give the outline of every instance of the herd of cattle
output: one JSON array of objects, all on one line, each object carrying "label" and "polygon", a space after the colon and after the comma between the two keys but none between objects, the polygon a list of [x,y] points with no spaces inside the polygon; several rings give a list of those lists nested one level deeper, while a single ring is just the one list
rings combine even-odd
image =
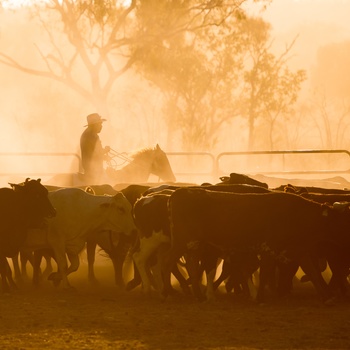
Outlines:
[{"label": "herd of cattle", "polygon": [[[246,295],[259,302],[264,301],[264,293],[267,286],[278,295],[286,295],[292,291],[293,279],[299,268],[305,273],[305,277],[312,282],[320,298],[326,303],[333,302],[336,297],[347,297],[349,288],[350,248],[350,191],[345,190],[287,185],[272,189],[268,185],[241,174],[232,173],[215,185],[207,183],[201,185],[181,184],[164,184],[157,186],[133,184],[119,190],[109,185],[93,186],[82,188],[61,188],[43,185],[40,180],[29,180],[0,189],[0,273],[2,281],[2,291],[7,292],[16,287],[8,259],[12,258],[15,278],[26,271],[26,262],[31,261],[33,268],[33,283],[38,284],[45,273],[41,271],[42,257],[46,259],[48,269],[52,257],[57,265],[57,271],[49,271],[48,279],[61,288],[71,288],[67,276],[79,268],[79,254],[86,248],[88,262],[89,280],[94,281],[94,268],[95,252],[97,245],[105,251],[113,262],[116,284],[120,287],[130,290],[141,284],[144,294],[156,290],[163,298],[176,291],[173,282],[176,278],[183,293],[193,295],[200,300],[214,299],[216,290],[223,281],[227,291]],[[124,286],[123,265],[128,254],[132,256],[134,264],[134,278]],[[326,281],[322,273],[327,265],[332,277]],[[216,280],[218,263],[222,262],[221,273]],[[20,253],[21,269],[17,266]]]}]

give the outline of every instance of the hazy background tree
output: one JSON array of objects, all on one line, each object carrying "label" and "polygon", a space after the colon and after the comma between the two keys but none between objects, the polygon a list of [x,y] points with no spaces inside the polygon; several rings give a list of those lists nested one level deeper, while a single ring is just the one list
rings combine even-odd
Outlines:
[{"label": "hazy background tree", "polygon": [[319,132],[320,139],[322,140],[322,146],[329,149],[347,147],[350,145],[349,139],[350,135],[350,81],[348,78],[350,75],[350,68],[349,64],[350,56],[350,41],[344,41],[346,42],[334,43],[321,47],[318,51],[316,64],[312,71],[311,81],[312,97],[311,104],[312,110],[311,115]]},{"label": "hazy background tree", "polygon": [[[180,39],[188,46],[189,50],[182,46],[177,46],[177,57],[183,61],[182,68],[189,63],[185,77],[191,77],[191,82],[186,87],[193,90],[179,104],[169,100],[165,108],[169,111],[169,105],[176,106],[182,111],[182,123],[169,115],[170,121],[186,131],[182,134],[183,146],[193,149],[197,147],[210,147],[213,143],[217,126],[225,120],[226,116],[218,122],[213,109],[208,110],[208,103],[200,105],[201,98],[200,94],[204,87],[197,78],[206,79],[200,72],[200,64],[204,67],[207,62],[198,62],[199,56],[190,64],[188,57],[192,48],[187,44],[203,32],[211,39],[215,38],[215,34],[211,33],[210,28],[219,28],[232,17],[236,18],[236,14],[245,0],[225,1],[149,1],[95,1],[52,0],[44,2],[36,2],[28,8],[33,22],[39,23],[42,29],[40,42],[35,42],[36,53],[41,59],[29,64],[17,53],[8,54],[6,50],[0,50],[0,63],[8,67],[39,77],[49,78],[62,84],[73,90],[95,110],[107,117],[111,116],[115,103],[113,90],[122,76],[130,72],[134,64],[143,60],[150,51],[168,47],[171,43]],[[203,43],[202,35],[201,43],[211,50],[209,43]],[[198,114],[207,113],[198,119]],[[215,92],[214,83],[210,91]],[[214,115],[216,122],[210,122]],[[185,110],[180,104],[186,103]],[[119,116],[118,124],[123,122]],[[213,96],[211,100],[220,100]],[[262,4],[269,2],[261,0]],[[212,69],[210,74],[215,74]],[[193,106],[190,102],[196,102]]]},{"label": "hazy background tree", "polygon": [[[38,1],[28,8],[34,19],[40,21],[43,30],[47,35],[47,43],[35,44],[44,66],[39,69],[27,65],[18,58],[10,56],[3,51],[0,52],[0,63],[27,73],[56,80],[68,86],[93,104],[97,110],[108,115],[108,96],[116,80],[124,73],[129,70],[136,61],[143,57],[142,53],[150,47],[164,41],[176,34],[194,31],[206,26],[216,25],[230,16],[233,12],[243,1],[231,1],[227,6],[225,1],[198,2],[194,1],[181,2],[177,1],[118,1],[52,0],[45,2]],[[218,9],[220,14],[212,18],[211,13]]]},{"label": "hazy background tree", "polygon": [[[245,107],[245,112],[248,122],[248,143],[247,150],[253,150],[256,146],[255,141],[256,129],[258,129],[260,135],[266,135],[266,138],[261,137],[258,149],[265,144],[266,149],[273,150],[278,136],[278,123],[287,122],[290,117],[290,113],[297,99],[301,84],[305,80],[306,76],[304,70],[291,71],[288,66],[288,60],[294,41],[286,46],[285,50],[277,56],[271,53],[271,47],[272,43],[271,34],[271,26],[260,18],[253,18],[248,21],[242,22],[243,29],[242,31],[245,43],[245,53],[244,88],[241,100]],[[266,131],[261,132],[262,129]]]},{"label": "hazy background tree", "polygon": [[170,130],[168,134],[178,134],[185,150],[199,150],[212,149],[231,121],[238,117],[243,118],[247,124],[248,134],[247,149],[253,150],[256,130],[267,129],[260,136],[259,145],[267,149],[273,149],[276,137],[278,122],[287,119],[297,98],[301,84],[305,79],[305,71],[301,70],[292,73],[287,64],[293,41],[278,58],[270,52],[270,25],[259,18],[249,18],[238,8],[236,13],[216,28],[208,27],[190,37],[176,36],[166,45],[158,45],[146,53],[140,62],[142,73],[159,88],[167,93],[165,104],[165,116]]}]

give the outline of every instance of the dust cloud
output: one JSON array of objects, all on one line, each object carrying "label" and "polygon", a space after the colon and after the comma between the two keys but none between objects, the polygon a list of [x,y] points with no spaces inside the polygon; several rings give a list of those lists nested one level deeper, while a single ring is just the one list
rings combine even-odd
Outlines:
[{"label": "dust cloud", "polygon": [[[297,111],[293,120],[287,120],[284,126],[289,140],[279,140],[284,149],[305,149],[316,148],[350,149],[350,117],[349,86],[333,79],[333,91],[337,91],[337,83],[342,86],[341,98],[336,101],[337,96],[326,96],[323,89],[330,81],[325,73],[323,80],[318,79],[318,74],[328,69],[329,75],[345,76],[341,71],[334,72],[337,61],[348,62],[350,54],[347,50],[350,40],[350,25],[346,16],[350,11],[350,1],[324,0],[315,1],[273,0],[265,12],[259,12],[253,7],[247,6],[248,13],[259,14],[272,24],[273,48],[277,52],[298,35],[289,63],[291,69],[306,69],[308,78],[304,85],[296,106]],[[0,185],[6,186],[8,182],[23,181],[26,176],[48,178],[54,173],[79,172],[79,139],[86,123],[86,115],[96,111],[92,103],[58,82],[28,74],[0,63],[0,121]],[[238,118],[223,128],[217,142],[212,148],[198,151],[207,153],[200,156],[181,158],[175,153],[189,151],[183,148],[178,138],[169,139],[164,126],[166,118],[162,115],[162,96],[134,73],[130,72],[118,79],[109,99],[109,114],[104,116],[107,120],[100,135],[103,145],[108,145],[118,152],[131,152],[143,147],[152,147],[157,143],[170,154],[169,158],[178,181],[198,182],[213,181],[213,169],[216,165],[212,157],[224,152],[246,151],[247,125],[245,120]],[[39,47],[44,53],[49,50],[48,44],[36,21],[32,21],[26,10],[14,11],[3,9],[0,13],[0,52],[9,55],[23,66],[42,70]],[[220,165],[222,173],[243,171],[270,171],[280,167],[281,161],[270,156],[268,160],[254,160],[254,167],[251,160],[222,160]],[[320,168],[330,166],[340,168],[345,161],[327,159]],[[302,168],[310,164],[310,160],[298,159],[296,165],[291,165],[291,169]],[[267,149],[257,136],[256,149]],[[266,133],[265,129],[261,128],[259,133]]]}]

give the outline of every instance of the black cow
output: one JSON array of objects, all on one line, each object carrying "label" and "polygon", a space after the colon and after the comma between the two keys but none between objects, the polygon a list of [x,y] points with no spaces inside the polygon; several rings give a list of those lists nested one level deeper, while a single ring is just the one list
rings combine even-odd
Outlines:
[{"label": "black cow", "polygon": [[240,184],[244,184],[258,186],[263,187],[267,189],[268,188],[268,184],[254,179],[244,174],[234,173],[230,173],[230,177],[224,176],[220,177],[221,183]]},{"label": "black cow", "polygon": [[[346,213],[342,216],[341,220],[331,207],[314,202],[293,194],[275,192],[263,194],[238,194],[214,192],[199,188],[195,189],[178,189],[171,196],[169,200],[171,226],[172,230],[171,235],[172,245],[167,266],[167,273],[180,256],[186,252],[191,254],[189,247],[198,245],[204,242],[228,253],[233,249],[239,250],[256,249],[257,253],[274,257],[277,261],[296,261],[308,275],[322,298],[327,301],[331,299],[332,295],[318,268],[314,264],[313,254],[318,254],[321,246],[329,259],[335,259],[339,241],[343,239],[345,244],[345,233],[350,224],[350,214]],[[267,282],[266,277],[261,269],[258,300],[262,300],[264,287]],[[334,262],[335,270],[341,279],[341,267],[338,268]],[[200,287],[196,286],[197,294]],[[190,280],[196,281],[196,276]],[[168,294],[165,288],[164,295]],[[207,269],[207,275],[211,272]]]},{"label": "black cow", "polygon": [[21,245],[25,242],[27,235],[27,229],[44,226],[44,218],[56,216],[56,212],[48,198],[48,190],[41,184],[40,179],[36,180],[26,179],[25,183],[15,184],[10,184],[12,188],[0,188],[0,272],[2,279],[2,284],[3,290],[8,291],[9,287],[7,282],[8,268],[8,264],[3,263],[6,257],[12,257],[18,254]]},{"label": "black cow", "polygon": [[310,186],[298,186],[290,184],[286,184],[288,185],[280,185],[272,190],[281,191],[292,193],[299,194],[301,195],[305,193],[309,193],[330,194],[350,194],[350,190],[345,189],[329,188]]},{"label": "black cow", "polygon": [[[151,188],[143,193],[143,196],[135,203],[134,210],[135,223],[139,227],[141,234],[141,246],[134,255],[134,259],[138,264],[136,271],[140,271],[142,275],[144,290],[149,291],[151,283],[150,278],[147,277],[148,271],[147,263],[151,256],[161,244],[167,241],[170,235],[169,216],[167,205],[169,195],[175,190],[184,186],[166,185]],[[195,260],[192,255],[187,257],[187,262],[186,267],[201,269],[208,264],[213,264],[221,257],[221,253],[211,247],[200,247]],[[228,183],[226,184],[210,185],[209,183],[203,187],[212,191],[218,191],[240,193],[262,193],[271,192],[267,189],[259,186],[241,184],[232,184]],[[180,283],[185,292],[188,293],[188,285],[184,283],[178,270],[176,268],[173,273],[180,281]],[[136,281],[133,280],[132,285],[128,284],[129,290],[136,286]],[[189,186],[185,188],[199,188],[202,186]],[[228,269],[224,277],[227,278]],[[231,260],[235,258],[231,256]]]}]

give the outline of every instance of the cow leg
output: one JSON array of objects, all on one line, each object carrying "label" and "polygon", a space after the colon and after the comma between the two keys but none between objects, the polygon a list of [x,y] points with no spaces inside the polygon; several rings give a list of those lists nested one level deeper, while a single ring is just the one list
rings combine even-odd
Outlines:
[{"label": "cow leg", "polygon": [[147,294],[150,292],[151,288],[151,282],[149,278],[149,273],[148,275],[147,268],[146,257],[143,252],[136,252],[132,255],[134,263],[137,269],[141,279],[142,283],[143,292]]},{"label": "cow leg", "polygon": [[148,274],[147,267],[147,262],[149,258],[156,250],[160,244],[165,243],[169,241],[168,237],[164,235],[162,231],[157,232],[153,232],[151,237],[144,237],[140,238],[140,246],[139,251],[133,254],[133,259],[141,277],[143,285],[143,290],[145,293],[149,293],[151,289],[151,282]]},{"label": "cow leg", "polygon": [[92,284],[98,284],[98,282],[95,276],[94,270],[95,256],[96,246],[97,246],[96,242],[88,241],[87,240],[86,247],[87,256],[88,268],[88,281]]},{"label": "cow leg", "polygon": [[252,300],[256,300],[257,298],[257,289],[254,283],[253,282],[253,273],[252,269],[255,270],[255,266],[253,269],[248,262],[251,258],[252,257],[247,257],[248,260],[246,261],[247,265],[243,263],[236,266],[236,271],[233,272],[238,274],[237,275],[238,285],[240,289],[244,296],[251,298]]},{"label": "cow leg", "polygon": [[336,252],[332,252],[332,254],[328,254],[328,262],[332,275],[329,284],[330,289],[336,294],[340,293],[340,297],[347,298],[349,290],[349,283],[347,278],[349,273],[349,266],[347,254],[342,254],[339,250]]},{"label": "cow leg", "polygon": [[28,279],[27,266],[28,261],[33,267],[33,252],[31,251],[25,250],[21,250],[19,255],[21,264],[21,274],[22,278],[27,279]]},{"label": "cow leg", "polygon": [[218,262],[220,258],[221,252],[215,248],[209,245],[204,245],[201,252],[201,265],[206,274],[207,283],[206,290],[206,297],[207,301],[215,300],[214,289],[214,281],[216,273]]},{"label": "cow leg", "polygon": [[259,303],[263,303],[265,300],[265,289],[268,284],[270,288],[274,289],[275,285],[275,268],[276,264],[274,258],[266,254],[262,253],[260,262],[259,281],[258,289],[256,297],[256,301]]},{"label": "cow leg", "polygon": [[1,278],[2,292],[5,293],[9,293],[10,289],[7,280],[7,262],[5,257],[1,256],[0,259],[0,274]]},{"label": "cow leg", "polygon": [[40,267],[42,259],[42,255],[39,249],[38,251],[34,251],[33,266],[33,282],[34,286],[38,286],[40,281],[40,277],[41,271]]},{"label": "cow leg", "polygon": [[50,274],[53,270],[52,261],[52,253],[51,253],[46,250],[44,250],[43,253],[43,257],[45,258],[45,262],[46,264],[45,268],[43,272],[43,278],[44,278],[50,275]]},{"label": "cow leg", "polygon": [[9,264],[6,257],[2,256],[0,256],[0,274],[2,282],[2,291],[5,293],[9,293],[11,289],[17,289],[17,287],[13,280],[12,276],[12,272]]},{"label": "cow leg", "polygon": [[299,263],[293,261],[291,262],[283,263],[279,263],[278,266],[278,274],[277,287],[278,295],[281,296],[289,295],[293,288],[293,279],[299,267]]},{"label": "cow leg", "polygon": [[214,281],[216,274],[218,262],[219,257],[215,254],[214,255],[206,254],[206,256],[202,261],[204,266],[203,267],[206,273],[207,284],[206,289],[206,295],[207,301],[210,301],[215,300],[214,285]]},{"label": "cow leg", "polygon": [[216,273],[216,267],[207,272],[206,273],[207,282],[206,295],[208,301],[215,300],[214,287],[214,281]]},{"label": "cow leg", "polygon": [[193,252],[186,254],[186,266],[192,288],[193,293],[198,300],[201,301],[205,301],[205,297],[202,292],[201,287],[201,283],[203,271],[200,260],[197,254],[193,254]]},{"label": "cow leg", "polygon": [[124,289],[125,284],[124,283],[123,272],[124,264],[128,251],[129,245],[130,244],[125,241],[125,238],[123,234],[116,247],[113,247],[111,252],[109,255],[112,261],[114,269],[115,282],[118,287],[122,289]]},{"label": "cow leg", "polygon": [[228,260],[226,259],[223,260],[221,275],[215,281],[213,284],[213,287],[214,291],[218,289],[218,288],[221,284],[224,281],[229,277],[231,269],[230,268],[230,264]]},{"label": "cow leg", "polygon": [[171,274],[174,268],[174,267],[183,254],[182,253],[182,249],[175,249],[173,246],[168,252],[168,254],[164,257],[162,267],[163,265],[163,276],[164,280],[163,289],[161,293],[161,296],[165,298],[172,292],[171,278]]},{"label": "cow leg", "polygon": [[114,274],[116,286],[122,289],[124,289],[123,269],[124,259],[125,256],[115,255],[117,256],[111,256],[111,260],[114,268]]},{"label": "cow leg", "polygon": [[22,277],[21,275],[21,271],[19,265],[19,253],[18,253],[13,257],[12,258],[11,257],[14,270],[14,275],[16,280],[19,281],[20,281]]},{"label": "cow leg", "polygon": [[164,256],[164,250],[165,252],[169,251],[169,247],[167,244],[165,248],[162,244],[157,248],[156,253],[156,262],[151,268],[154,279],[155,289],[159,292],[163,291],[164,285],[162,271],[162,263]]},{"label": "cow leg", "polygon": [[[155,287],[157,291],[161,292],[164,288],[165,279],[168,279],[167,284],[170,285],[169,292],[173,295],[176,291],[171,285],[171,275],[164,275],[164,261],[169,251],[169,244],[161,244],[157,250],[157,254],[156,263],[152,267],[153,276],[154,276]],[[191,294],[190,291],[187,280],[183,275],[179,269],[178,264],[175,264],[171,272],[177,280],[185,294]]]},{"label": "cow leg", "polygon": [[78,254],[71,253],[67,253],[68,258],[70,263],[69,267],[68,267],[66,255],[64,255],[64,260],[60,255],[56,256],[56,260],[58,267],[58,272],[56,273],[51,273],[48,280],[52,280],[55,286],[58,286],[61,281],[62,281],[62,288],[64,289],[68,289],[72,288],[68,280],[68,275],[78,270],[80,264],[80,260]]},{"label": "cow leg", "polygon": [[126,288],[127,291],[130,291],[137,287],[137,286],[141,284],[141,279],[139,271],[135,264],[135,262],[133,262],[134,268],[134,276],[132,280],[127,283]]},{"label": "cow leg", "polygon": [[[179,267],[179,264],[175,264],[174,269],[173,267],[172,273],[179,283],[181,288],[186,295],[191,295],[191,293],[188,282],[188,279],[184,277]],[[182,267],[181,268],[182,270]]]},{"label": "cow leg", "polygon": [[57,286],[59,285],[62,280],[62,288],[66,289],[70,288],[70,284],[69,284],[67,276],[67,272],[68,268],[67,259],[64,248],[59,250],[55,246],[54,250],[54,254],[55,258],[57,264],[58,272],[54,272],[49,275],[48,279],[53,281],[54,285]]},{"label": "cow leg", "polygon": [[[52,249],[48,248],[42,248],[44,249],[39,249],[34,251],[33,258],[33,284],[37,286],[38,286],[41,279],[50,279],[49,277],[51,274],[53,270],[52,261],[53,257],[53,253]],[[41,270],[41,266],[42,258],[46,259],[45,260],[45,268],[43,272]],[[55,273],[56,277],[54,278],[56,281],[57,286],[59,284],[61,279],[58,275],[59,274]]]},{"label": "cow leg", "polygon": [[7,265],[6,268],[6,274],[9,286],[11,290],[16,290],[18,289],[16,284],[13,279],[12,272],[11,268],[6,258]]},{"label": "cow leg", "polygon": [[333,298],[332,297],[329,287],[323,278],[320,271],[318,266],[315,266],[315,259],[308,255],[303,255],[299,260],[300,266],[306,275],[308,275],[316,290],[320,296],[322,300],[326,303],[331,303]]},{"label": "cow leg", "polygon": [[68,253],[67,254],[68,258],[70,262],[70,264],[66,272],[66,274],[67,276],[72,273],[78,270],[78,269],[80,265],[80,261],[79,256],[78,254]]}]

